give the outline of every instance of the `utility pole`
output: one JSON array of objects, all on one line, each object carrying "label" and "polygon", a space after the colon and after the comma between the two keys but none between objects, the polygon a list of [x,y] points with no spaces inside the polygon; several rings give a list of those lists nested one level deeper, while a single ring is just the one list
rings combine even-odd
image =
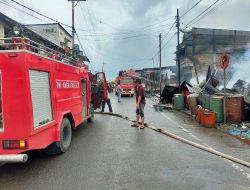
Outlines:
[{"label": "utility pole", "polygon": [[75,30],[74,15],[74,9],[76,5],[75,6],[75,2],[83,1],[87,1],[85,0],[67,0],[72,2],[72,54],[73,56],[75,51],[74,50],[75,34]]},{"label": "utility pole", "polygon": [[75,42],[74,37],[75,32],[74,21],[74,6],[75,8],[74,2],[76,1],[72,0],[72,55],[74,55],[74,40]]},{"label": "utility pole", "polygon": [[161,40],[162,42],[161,37],[162,37],[160,32],[159,37],[159,73],[160,77],[159,75],[160,85],[160,97],[161,95],[161,85],[162,81],[161,70],[162,61],[161,50],[162,50],[161,45]]},{"label": "utility pole", "polygon": [[177,43],[178,41],[177,47],[177,51],[176,56],[177,60],[178,74],[178,80],[179,92],[181,92],[181,84],[180,69],[180,55],[179,40],[179,25],[180,27],[179,20],[179,9],[177,9],[177,15],[176,20],[177,18],[176,22],[177,20],[176,28],[177,26]]},{"label": "utility pole", "polygon": [[104,72],[104,64],[106,64],[104,61],[102,64],[102,72]]}]

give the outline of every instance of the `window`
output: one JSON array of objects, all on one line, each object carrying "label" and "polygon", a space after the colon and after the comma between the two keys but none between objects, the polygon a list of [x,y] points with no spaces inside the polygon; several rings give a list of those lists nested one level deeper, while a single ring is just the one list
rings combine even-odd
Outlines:
[{"label": "window", "polygon": [[121,80],[120,83],[122,85],[133,85],[133,80]]}]

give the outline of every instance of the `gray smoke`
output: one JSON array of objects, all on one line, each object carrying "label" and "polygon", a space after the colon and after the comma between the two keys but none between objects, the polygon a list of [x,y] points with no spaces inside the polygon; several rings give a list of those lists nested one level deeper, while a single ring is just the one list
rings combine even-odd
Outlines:
[{"label": "gray smoke", "polygon": [[230,64],[231,64],[231,69],[233,70],[233,74],[232,77],[227,85],[227,88],[232,88],[232,87],[239,79],[248,82],[246,83],[250,83],[250,45],[249,43],[246,49],[248,50],[241,56],[237,57],[233,57],[233,58]]}]

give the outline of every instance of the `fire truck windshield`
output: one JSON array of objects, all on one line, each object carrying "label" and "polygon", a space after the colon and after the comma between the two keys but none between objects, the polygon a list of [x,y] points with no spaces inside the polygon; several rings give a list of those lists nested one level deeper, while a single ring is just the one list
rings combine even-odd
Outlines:
[{"label": "fire truck windshield", "polygon": [[120,83],[122,85],[133,85],[133,80],[121,80]]}]

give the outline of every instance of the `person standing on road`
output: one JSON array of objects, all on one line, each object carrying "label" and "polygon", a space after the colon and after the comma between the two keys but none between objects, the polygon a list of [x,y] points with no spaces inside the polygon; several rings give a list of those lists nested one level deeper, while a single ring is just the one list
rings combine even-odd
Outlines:
[{"label": "person standing on road", "polygon": [[139,119],[141,116],[141,124],[142,124],[140,128],[140,129],[144,129],[145,125],[144,124],[144,109],[146,102],[145,98],[145,94],[144,87],[143,87],[141,79],[137,79],[136,82],[136,124],[131,125],[134,127],[139,127]]},{"label": "person standing on road", "polygon": [[118,102],[121,102],[121,97],[122,89],[120,85],[120,82],[117,82],[117,88],[116,89],[118,97]]},{"label": "person standing on road", "polygon": [[101,112],[104,112],[105,108],[105,107],[106,102],[109,108],[109,112],[112,112],[112,108],[109,94],[108,89],[107,92],[107,99],[106,100],[102,100],[102,108]]}]

